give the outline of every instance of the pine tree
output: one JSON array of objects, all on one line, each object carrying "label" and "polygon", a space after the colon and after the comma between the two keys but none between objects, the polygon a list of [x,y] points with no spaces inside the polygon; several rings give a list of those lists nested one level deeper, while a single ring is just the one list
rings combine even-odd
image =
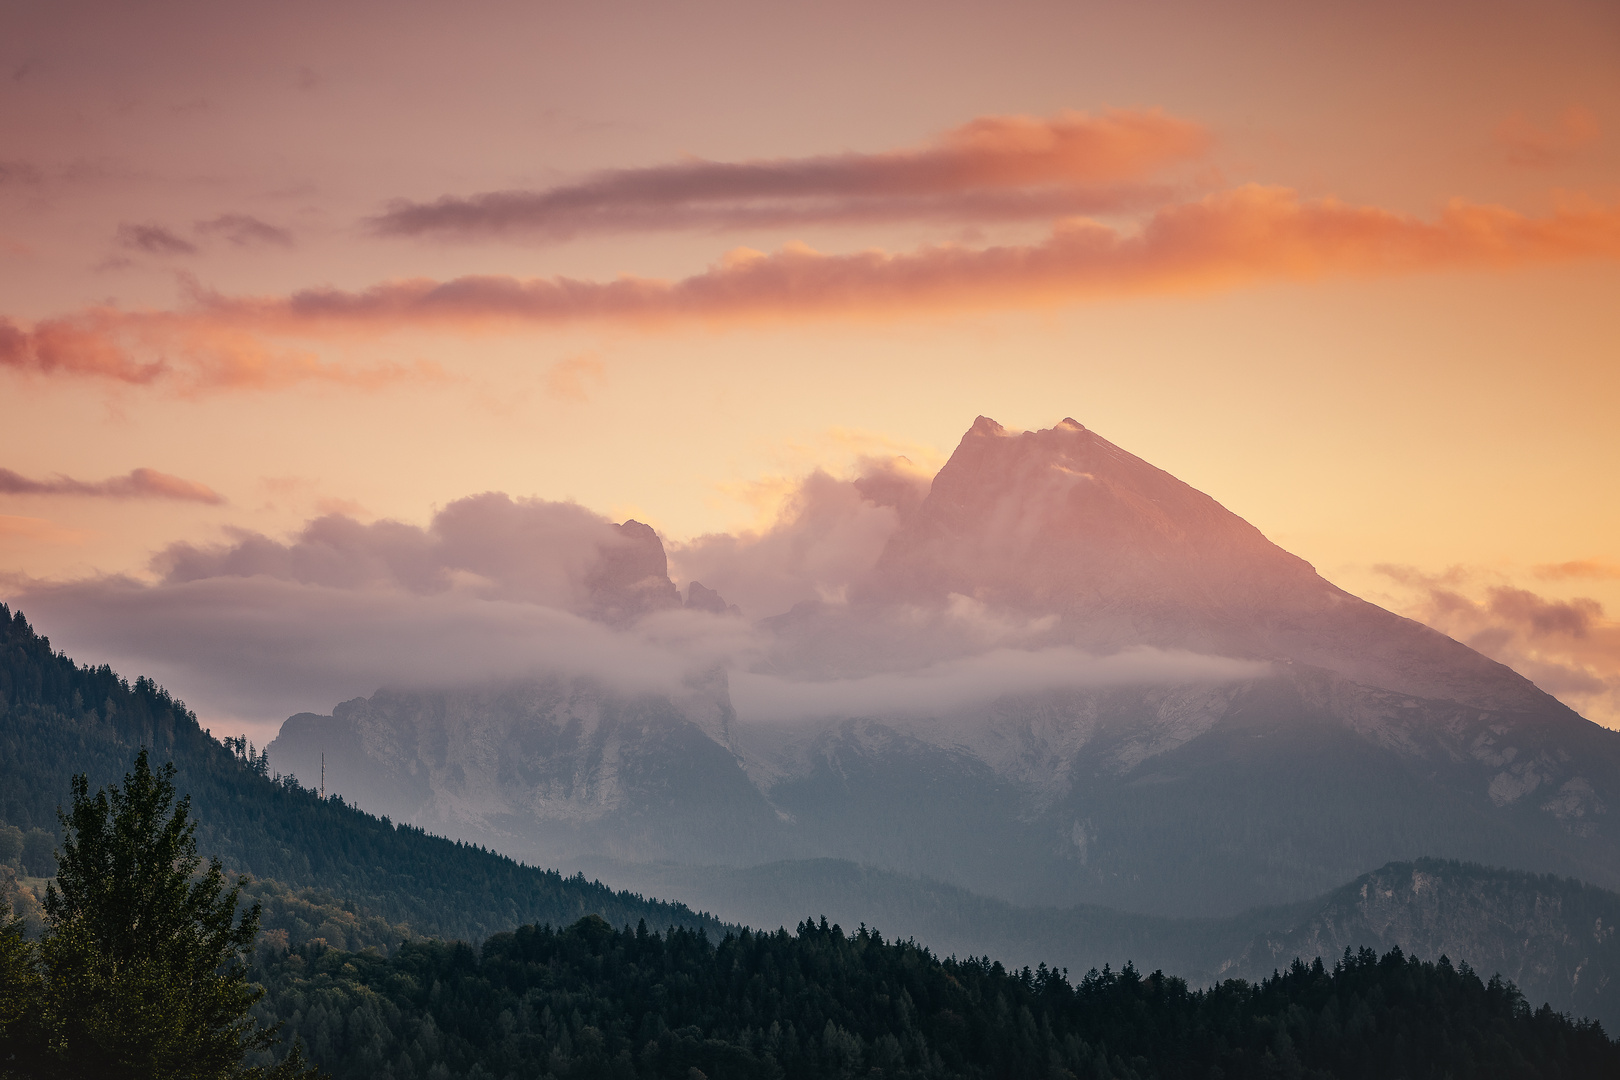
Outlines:
[{"label": "pine tree", "polygon": [[217,858],[201,872],[187,796],[175,804],[172,763],[153,773],[143,747],[121,790],[113,784],[91,796],[84,775],[74,776],[72,811],[60,815],[64,836],[56,880],[46,890],[47,929],[39,948],[50,1055],[55,1067],[68,1074],[119,1077],[230,1078],[301,1074],[298,1054],[272,1073],[243,1065],[244,1055],[275,1045],[275,1030],[260,1028],[249,1012],[264,991],[248,982],[247,967],[258,928],[259,906],[236,913],[244,878],[228,886]]}]

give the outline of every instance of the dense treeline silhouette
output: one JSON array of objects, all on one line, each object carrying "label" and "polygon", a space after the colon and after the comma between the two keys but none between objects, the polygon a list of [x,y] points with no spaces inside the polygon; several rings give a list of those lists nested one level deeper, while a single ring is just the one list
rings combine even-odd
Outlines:
[{"label": "dense treeline silhouette", "polygon": [[1126,969],[1089,973],[1076,984],[1048,969],[1010,971],[988,960],[937,959],[911,942],[888,942],[863,927],[851,936],[823,920],[786,932],[728,935],[716,945],[693,931],[618,930],[590,916],[564,930],[531,926],[490,938],[478,952],[462,943],[414,942],[390,957],[307,948],[262,959],[254,975],[270,989],[260,1007],[303,1039],[313,1063],[338,1077],[527,1077],[824,1078],[828,1077],[1193,1078],[1588,1078],[1620,1075],[1620,1050],[1596,1024],[1529,1007],[1513,985],[1449,964],[1363,950],[1329,967],[1301,963],[1256,985],[1234,980],[1197,992],[1180,979]]},{"label": "dense treeline silhouette", "polygon": [[[475,939],[528,922],[567,923],[592,912],[618,923],[645,918],[652,926],[720,926],[680,905],[658,902],[515,862],[478,846],[452,842],[406,825],[396,825],[270,774],[267,760],[243,742],[228,748],[203,730],[193,714],[149,678],[126,682],[107,666],[85,667],[52,650],[19,613],[0,603],[0,821],[28,837],[55,836],[57,808],[69,791],[73,773],[86,773],[92,787],[120,779],[141,747],[149,747],[155,760],[173,760],[177,789],[191,794],[198,824],[198,845],[230,869],[306,892],[304,899],[361,915],[355,924],[384,922],[390,936],[403,926],[418,934]],[[337,935],[342,920],[324,919],[329,944],[357,946],[375,940],[375,935]],[[266,928],[274,928],[277,911],[302,906],[266,904]],[[41,855],[29,866],[34,874],[50,872]],[[296,924],[288,928],[295,943],[305,939]]]}]

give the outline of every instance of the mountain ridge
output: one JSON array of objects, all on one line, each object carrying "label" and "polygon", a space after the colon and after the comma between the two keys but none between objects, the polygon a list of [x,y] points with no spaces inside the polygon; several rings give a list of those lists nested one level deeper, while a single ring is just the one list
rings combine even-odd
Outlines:
[{"label": "mountain ridge", "polygon": [[[1014,903],[1093,903],[1169,915],[1220,914],[1311,897],[1377,864],[1429,855],[1557,873],[1620,887],[1620,734],[1597,728],[1511,670],[1432,630],[1347,594],[1210,497],[1072,421],[1016,434],[981,416],[919,501],[892,500],[899,525],[845,600],[804,604],[752,624],[751,653],[731,670],[755,701],[803,701],[797,712],[762,718],[735,703],[724,665],[703,682],[659,693],[584,682],[561,671],[497,683],[378,693],[328,719],[304,714],[271,745],[279,767],[303,776],[315,767],[320,741],[360,740],[339,790],[367,791],[378,811],[542,862],[601,855],[731,865],[828,856],[934,876]],[[638,553],[620,585],[677,604],[656,533],[626,522]],[[477,807],[456,790],[458,770],[487,777]],[[682,766],[706,779],[696,787],[673,779]]]}]

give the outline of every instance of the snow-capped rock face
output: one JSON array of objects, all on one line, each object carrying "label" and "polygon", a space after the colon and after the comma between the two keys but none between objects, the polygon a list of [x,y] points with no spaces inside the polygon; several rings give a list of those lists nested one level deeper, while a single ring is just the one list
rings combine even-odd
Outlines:
[{"label": "snow-capped rock face", "polygon": [[[769,720],[733,709],[723,671],[670,692],[633,694],[561,673],[494,687],[378,695],[289,720],[271,750],[275,767],[311,781],[325,750],[330,787],[370,809],[552,863],[582,855],[713,864],[829,855],[956,883],[1008,899],[1054,903],[1099,902],[1168,913],[1210,913],[1309,896],[1386,861],[1432,855],[1565,873],[1620,887],[1620,736],[1589,724],[1514,672],[1431,630],[1346,594],[1207,496],[1068,420],[1047,431],[1012,433],[981,417],[845,603],[804,605],[757,626],[759,667],[777,679],[887,686],[883,695]],[[918,704],[893,689],[929,665],[985,660],[997,648],[1027,656],[1154,657],[1156,676],[1014,685]],[[622,628],[682,606],[653,530],[628,521],[605,540],[588,582],[593,617]],[[684,608],[731,620],[724,598],[693,583]]]},{"label": "snow-capped rock face", "polygon": [[553,859],[578,850],[610,851],[623,858],[676,857],[711,860],[758,854],[778,818],[741,771],[728,744],[730,716],[722,682],[699,680],[679,695],[622,694],[589,679],[552,676],[488,686],[435,691],[387,691],[340,704],[329,718],[304,713],[289,719],[268,749],[278,768],[311,782],[323,772],[330,791],[399,821],[498,846],[515,855]]}]

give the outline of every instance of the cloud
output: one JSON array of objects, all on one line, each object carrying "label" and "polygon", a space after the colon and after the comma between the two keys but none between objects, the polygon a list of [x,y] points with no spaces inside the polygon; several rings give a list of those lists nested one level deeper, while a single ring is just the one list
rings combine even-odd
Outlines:
[{"label": "cloud", "polygon": [[186,696],[208,719],[226,717],[269,727],[297,709],[321,709],[379,687],[460,684],[540,672],[583,674],[635,690],[673,691],[693,675],[748,654],[756,638],[744,620],[684,608],[666,576],[662,548],[646,525],[618,525],[577,505],[484,494],[453,501],[423,526],[388,520],[365,523],[337,514],[317,518],[283,541],[243,530],[218,545],[174,544],[155,557],[153,583],[115,575],[67,582],[13,581],[8,598],[72,654],[155,675]]},{"label": "cloud", "polygon": [[739,249],[706,272],[673,282],[625,276],[610,282],[472,275],[443,282],[418,279],[386,283],[361,292],[314,288],[282,299],[205,298],[204,313],[274,329],[417,325],[476,327],[510,323],[553,324],[612,319],[655,323],[686,319],[714,322],[841,315],[891,315],[922,310],[1051,306],[1099,297],[1224,289],[1270,281],[1300,281],[1332,276],[1381,276],[1450,268],[1511,267],[1581,258],[1620,256],[1620,207],[1569,205],[1544,218],[1530,218],[1502,207],[1453,202],[1435,222],[1329,199],[1302,200],[1291,190],[1251,185],[1156,211],[1139,231],[1128,232],[1087,220],[1064,222],[1042,244],[980,248],[929,246],[904,255],[873,251],[834,256],[791,245],[769,255]]},{"label": "cloud", "polygon": [[22,160],[0,160],[0,185],[16,184],[23,185],[36,185],[42,181],[42,172],[35,166]]},{"label": "cloud", "polygon": [[[11,581],[6,596],[72,656],[151,674],[191,701],[207,722],[253,725],[260,736],[293,711],[330,709],[334,703],[384,687],[456,685],[540,673],[582,674],[629,690],[677,693],[721,669],[731,673],[741,720],[942,709],[1007,694],[1054,688],[1250,678],[1264,671],[1259,665],[1145,649],[1095,657],[1051,640],[1056,618],[1010,620],[965,597],[954,597],[944,610],[844,611],[851,621],[832,628],[865,634],[860,669],[793,664],[803,642],[768,621],[685,607],[667,577],[663,547],[646,525],[614,522],[576,505],[485,493],[451,502],[424,525],[326,514],[282,540],[243,530],[214,545],[173,544],[153,560],[151,582],[109,575],[73,581]],[[876,462],[851,481],[814,473],[774,527],[726,546],[706,537],[691,558],[731,551],[745,566],[732,577],[761,606],[865,572],[892,521],[915,496],[915,478],[898,462]]]},{"label": "cloud", "polygon": [[1008,695],[1037,693],[1055,689],[1081,689],[1121,685],[1240,681],[1264,677],[1270,670],[1269,664],[1138,647],[1101,657],[1072,647],[1060,646],[1034,650],[996,649],[975,656],[933,664],[915,671],[877,674],[855,679],[791,681],[770,675],[744,672],[730,676],[732,700],[740,716],[765,722],[815,718],[922,716],[955,713]]},{"label": "cloud", "polygon": [[679,606],[679,599],[669,581],[663,548],[651,528],[632,522],[618,525],[575,504],[511,498],[497,492],[460,498],[438,512],[426,528],[387,519],[366,524],[338,512],[310,520],[297,535],[284,542],[254,532],[236,531],[229,543],[218,545],[173,544],[154,557],[153,566],[167,586],[226,578],[265,578],[336,589],[389,590],[424,596],[459,591],[473,597],[543,605],[612,622],[632,621],[636,615]]},{"label": "cloud", "polygon": [[1535,575],[1544,580],[1590,579],[1620,579],[1620,563],[1603,559],[1588,559],[1541,565],[1534,568]]},{"label": "cloud", "polygon": [[116,235],[117,244],[127,249],[160,256],[196,254],[198,249],[195,245],[162,226],[155,224],[126,224],[119,225]]},{"label": "cloud", "polygon": [[245,214],[232,213],[222,215],[196,224],[195,229],[203,235],[221,236],[234,245],[244,247],[268,244],[287,247],[293,246],[293,235],[289,230],[271,225]]},{"label": "cloud", "polygon": [[578,506],[488,493],[451,502],[423,526],[388,520],[365,523],[338,513],[317,518],[283,541],[244,530],[218,545],[173,544],[155,557],[151,584],[118,575],[63,582],[15,581],[8,598],[70,652],[154,674],[213,714],[270,723],[297,709],[319,709],[386,684],[412,686],[556,670],[587,674],[637,688],[671,688],[692,672],[738,653],[742,620],[681,609],[653,533],[644,526],[621,526]]},{"label": "cloud", "polygon": [[1504,118],[1494,132],[1495,139],[1510,163],[1535,168],[1547,168],[1565,163],[1582,149],[1596,142],[1601,136],[1601,127],[1594,113],[1581,106],[1571,105],[1548,127],[1537,126],[1523,110],[1514,111]]},{"label": "cloud", "polygon": [[665,166],[600,172],[577,184],[536,191],[503,191],[423,203],[399,202],[368,223],[382,235],[411,236],[428,234],[470,237],[520,234],[543,239],[563,239],[591,233],[700,228],[730,228],[916,220],[970,222],[1037,219],[1140,207],[1146,199],[1163,198],[1164,188],[1145,185],[1140,180],[1169,165],[1202,156],[1211,141],[1202,127],[1155,110],[1120,110],[1096,115],[1067,111],[1049,119],[1020,116],[983,117],[947,132],[928,146],[910,150],[731,163],[691,160]]},{"label": "cloud", "polygon": [[588,400],[591,387],[601,384],[605,378],[605,364],[594,354],[587,353],[564,358],[547,367],[544,382],[546,393],[557,399],[581,402]]},{"label": "cloud", "polygon": [[[550,671],[584,674],[636,690],[670,690],[690,673],[686,653],[557,608],[513,600],[492,599],[456,587],[428,594],[390,587],[341,587],[262,575],[214,577],[149,586],[123,577],[30,586],[13,592],[12,602],[69,654],[152,675],[199,709],[205,724],[225,718],[257,724],[265,734],[294,711],[327,712],[339,701],[375,692],[379,688],[474,684],[483,680]],[[674,611],[673,618],[724,628],[721,617]],[[702,650],[692,649],[694,663],[704,659]]]},{"label": "cloud", "polygon": [[671,547],[670,558],[677,579],[701,581],[754,618],[779,614],[802,602],[841,600],[871,568],[902,519],[925,495],[931,478],[904,458],[863,459],[858,477],[842,480],[818,469],[794,485],[771,524],[762,530],[708,535]]},{"label": "cloud", "polygon": [[691,322],[711,327],[826,318],[884,318],[977,310],[1051,307],[1113,297],[1208,292],[1276,282],[1312,281],[1332,277],[1379,277],[1454,269],[1506,269],[1580,259],[1620,257],[1620,208],[1570,201],[1545,217],[1529,217],[1507,208],[1454,201],[1433,221],[1330,199],[1303,200],[1288,189],[1251,185],[1159,209],[1138,229],[1125,230],[1082,219],[1062,223],[1040,244],[989,247],[929,246],[907,253],[822,254],[799,244],[768,255],[739,249],[705,272],[674,281],[625,276],[608,282],[492,275],[392,281],[358,292],[319,287],[280,297],[231,297],[193,287],[186,310],[125,312],[106,307],[39,322],[27,330],[0,319],[0,367],[99,377],[135,384],[174,380],[190,392],[237,387],[275,387],[313,379],[367,386],[436,372],[426,367],[380,366],[358,370],[273,344],[277,338],[348,340],[410,328],[475,333],[589,323],[636,324],[648,330]]},{"label": "cloud", "polygon": [[1405,612],[1502,663],[1507,664],[1590,719],[1612,727],[1620,727],[1620,623],[1607,618],[1600,602],[1590,598],[1554,599],[1494,579],[1485,572],[1456,567],[1444,574],[1429,574],[1410,567],[1378,566],[1376,570],[1410,590]]},{"label": "cloud", "polygon": [[0,537],[13,536],[56,544],[64,543],[73,544],[82,543],[87,535],[81,530],[68,529],[46,519],[24,516],[0,515]]},{"label": "cloud", "polygon": [[93,308],[65,317],[38,320],[26,329],[0,316],[0,368],[36,376],[74,376],[134,386],[169,386],[187,396],[222,390],[278,389],[312,381],[370,390],[405,381],[436,381],[445,377],[437,365],[427,362],[356,365],[325,361],[307,348],[281,345],[248,328],[233,326],[228,321],[185,313]]},{"label": "cloud", "polygon": [[134,469],[127,475],[94,482],[81,481],[59,475],[47,480],[28,479],[9,469],[0,468],[0,494],[61,495],[119,498],[165,499],[218,505],[225,502],[224,498],[205,485],[144,467]]}]

